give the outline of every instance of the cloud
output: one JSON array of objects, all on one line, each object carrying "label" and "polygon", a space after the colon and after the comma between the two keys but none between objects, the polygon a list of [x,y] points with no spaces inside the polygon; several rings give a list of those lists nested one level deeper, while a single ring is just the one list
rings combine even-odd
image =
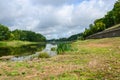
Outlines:
[{"label": "cloud", "polygon": [[51,0],[31,0],[32,4],[35,5],[46,5],[59,6],[67,5],[76,4],[83,1],[84,0],[53,0],[55,1]]},{"label": "cloud", "polygon": [[8,25],[11,30],[18,29],[31,30],[36,32],[41,33],[47,37],[48,39],[64,37],[67,37],[73,34],[79,33],[83,31],[84,31],[85,28],[89,26],[89,24],[93,23],[93,22],[95,19],[103,17],[107,12],[108,11],[112,9],[114,4],[116,0],[10,0],[12,1],[6,0],[0,0],[0,11],[1,9],[0,18],[0,23],[6,25],[7,27]]}]

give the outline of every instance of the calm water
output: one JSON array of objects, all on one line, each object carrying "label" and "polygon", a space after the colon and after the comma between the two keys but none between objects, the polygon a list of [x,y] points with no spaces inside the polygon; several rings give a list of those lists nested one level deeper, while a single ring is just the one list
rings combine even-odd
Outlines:
[{"label": "calm water", "polygon": [[51,56],[55,56],[56,55],[56,51],[51,51],[51,48],[56,47],[57,47],[57,45],[47,44],[36,44],[32,45],[27,45],[19,47],[14,48],[12,47],[4,47],[0,48],[0,57],[7,56],[13,56],[15,57],[9,59],[15,61],[28,60],[36,57],[42,52],[46,52]]}]

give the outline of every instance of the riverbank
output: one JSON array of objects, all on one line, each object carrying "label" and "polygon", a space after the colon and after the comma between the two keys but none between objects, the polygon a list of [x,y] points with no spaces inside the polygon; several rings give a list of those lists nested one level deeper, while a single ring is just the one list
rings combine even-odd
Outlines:
[{"label": "riverbank", "polygon": [[72,44],[72,49],[75,49],[72,51],[66,52],[62,55],[58,55],[50,58],[44,59],[45,58],[35,59],[30,61],[14,62],[10,61],[6,62],[0,61],[0,80],[119,80],[120,78],[120,37],[116,38],[112,38],[100,39],[94,39],[82,41],[77,41],[73,43]]},{"label": "riverbank", "polygon": [[0,41],[0,47],[19,47],[23,45],[36,44],[41,43],[39,42],[35,42],[23,41]]}]

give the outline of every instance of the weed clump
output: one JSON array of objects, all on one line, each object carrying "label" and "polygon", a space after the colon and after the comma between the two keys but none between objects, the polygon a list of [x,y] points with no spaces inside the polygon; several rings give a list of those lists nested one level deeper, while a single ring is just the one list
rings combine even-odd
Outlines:
[{"label": "weed clump", "polygon": [[57,54],[63,54],[63,53],[68,51],[72,51],[71,45],[67,43],[62,43],[58,44],[57,50]]},{"label": "weed clump", "polygon": [[44,52],[42,53],[40,53],[38,57],[39,58],[50,58],[50,55],[48,53]]},{"label": "weed clump", "polygon": [[56,48],[54,47],[50,49],[52,50],[50,51],[56,51]]}]

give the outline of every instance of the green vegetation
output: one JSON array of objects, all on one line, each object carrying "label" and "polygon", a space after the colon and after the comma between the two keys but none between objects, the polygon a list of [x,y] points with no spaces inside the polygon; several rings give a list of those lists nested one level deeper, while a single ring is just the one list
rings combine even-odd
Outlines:
[{"label": "green vegetation", "polygon": [[50,49],[52,50],[50,51],[56,51],[56,47],[54,47]]},{"label": "green vegetation", "polygon": [[7,76],[16,76],[20,75],[18,71],[14,71],[10,72],[6,72]]},{"label": "green vegetation", "polygon": [[82,33],[78,33],[80,34],[76,34],[71,36],[66,40],[70,41],[81,40],[83,40]]},{"label": "green vegetation", "polygon": [[48,53],[44,52],[43,52],[39,54],[38,58],[50,58],[50,55]]},{"label": "green vegetation", "polygon": [[23,41],[0,41],[0,47],[19,47],[23,45],[35,44],[39,44],[37,42],[33,42]]},{"label": "green vegetation", "polygon": [[0,24],[0,41],[4,40],[8,40],[10,36],[10,32],[8,28],[9,27],[4,26]]},{"label": "green vegetation", "polygon": [[25,41],[38,42],[45,42],[46,40],[46,38],[42,35],[41,34],[30,31],[22,30],[17,30],[19,29],[12,31],[11,32],[8,28],[8,27],[5,26],[0,24],[0,41],[9,41],[18,40]]},{"label": "green vegetation", "polygon": [[109,28],[105,29],[105,31],[116,29],[120,27],[120,24],[113,26]]},{"label": "green vegetation", "polygon": [[39,42],[43,42],[47,39],[42,35],[31,31],[19,30],[14,30],[14,32],[13,30],[11,34],[13,35],[12,39],[13,37],[13,40],[17,40],[26,41]]},{"label": "green vegetation", "polygon": [[69,79],[76,80],[119,80],[120,78],[120,55],[120,38],[108,38],[104,39],[98,39],[94,40],[94,39],[82,41],[77,41],[71,44],[70,44],[72,49],[77,49],[73,51],[64,51],[63,55],[59,55],[49,58],[39,58],[34,60],[34,59],[30,61],[17,62],[7,61],[9,62],[0,61],[0,80],[15,80],[19,79],[24,80],[71,80]]},{"label": "green vegetation", "polygon": [[58,54],[62,54],[66,51],[71,51],[72,49],[71,50],[71,45],[68,43],[60,43],[59,45],[58,43],[57,52]]}]

